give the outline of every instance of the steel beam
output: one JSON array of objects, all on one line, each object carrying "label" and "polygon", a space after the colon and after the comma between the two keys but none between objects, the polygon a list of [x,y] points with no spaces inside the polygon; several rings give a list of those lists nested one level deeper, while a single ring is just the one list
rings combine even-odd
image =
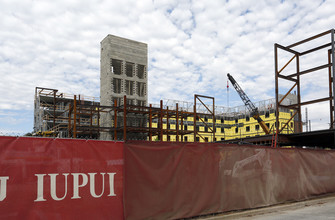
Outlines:
[{"label": "steel beam", "polygon": [[324,32],[311,37],[295,43],[288,46],[287,47],[287,48],[291,48],[296,46],[307,42],[323,36],[327,34],[331,33],[331,30],[326,31]]}]

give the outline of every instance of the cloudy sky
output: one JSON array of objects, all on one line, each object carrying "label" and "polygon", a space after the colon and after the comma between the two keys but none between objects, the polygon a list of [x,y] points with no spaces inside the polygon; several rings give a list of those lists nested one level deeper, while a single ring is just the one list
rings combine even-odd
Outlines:
[{"label": "cloudy sky", "polygon": [[[216,105],[230,106],[243,105],[231,86],[229,94],[229,104],[226,89],[227,80],[226,73],[230,72],[254,102],[274,97],[274,43],[287,45],[333,28],[335,23],[335,1],[325,0],[286,1],[282,0],[225,0],[124,0],[120,1],[112,0],[59,0],[55,1],[39,0],[0,0],[0,134],[15,135],[32,131],[33,125],[34,87],[55,88],[62,92],[72,94],[80,94],[99,97],[100,78],[100,42],[106,35],[111,34],[147,43],[149,50],[149,102],[156,103],[161,99],[174,99],[192,101],[193,94],[202,94],[216,97]],[[328,102],[318,106],[311,106],[309,110],[313,128],[326,128],[328,121]],[[327,81],[319,82],[314,74],[314,78],[307,78],[308,82],[303,93],[307,97],[317,97],[327,90]],[[306,66],[311,63],[307,59]]]}]

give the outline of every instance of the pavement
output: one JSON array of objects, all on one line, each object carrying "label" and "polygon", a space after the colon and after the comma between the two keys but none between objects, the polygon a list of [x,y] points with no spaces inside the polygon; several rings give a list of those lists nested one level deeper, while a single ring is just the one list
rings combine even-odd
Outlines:
[{"label": "pavement", "polygon": [[309,200],[298,202],[294,202],[277,205],[268,207],[249,210],[232,212],[224,213],[216,215],[202,217],[197,219],[206,220],[226,220],[230,219],[253,220],[291,220],[302,219],[306,220],[325,219],[335,219],[335,194],[330,194],[328,195],[320,196]]}]

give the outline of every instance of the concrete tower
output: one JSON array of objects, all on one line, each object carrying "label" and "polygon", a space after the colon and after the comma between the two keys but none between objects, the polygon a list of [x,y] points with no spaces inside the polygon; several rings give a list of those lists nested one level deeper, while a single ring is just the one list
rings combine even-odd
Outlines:
[{"label": "concrete tower", "polygon": [[[127,97],[127,105],[140,105],[144,106],[148,104],[147,89],[147,44],[127,39],[112,35],[108,35],[102,40],[101,45],[100,90],[100,104],[104,106],[111,106],[114,104],[114,100],[117,100],[117,105],[123,105],[123,98],[125,94]],[[112,127],[112,114],[103,114],[101,117],[101,125],[104,127]],[[101,134],[101,139],[107,140],[111,139],[111,134]]]}]

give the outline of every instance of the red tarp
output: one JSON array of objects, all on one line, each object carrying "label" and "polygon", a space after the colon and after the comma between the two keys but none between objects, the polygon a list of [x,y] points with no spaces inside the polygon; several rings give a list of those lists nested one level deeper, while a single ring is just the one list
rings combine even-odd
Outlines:
[{"label": "red tarp", "polygon": [[335,191],[335,151],[294,149],[273,149],[260,147],[216,144],[151,142],[123,142],[65,139],[0,137],[0,219],[151,219],[175,219],[233,210],[260,207],[292,200],[301,200],[319,194]]},{"label": "red tarp", "polygon": [[123,142],[102,141],[41,138],[32,138],[0,137],[0,219],[119,219],[123,219]]},{"label": "red tarp", "polygon": [[335,192],[335,151],[295,149],[277,149],[248,146],[191,143],[187,144],[159,142],[154,143],[142,142],[126,142],[125,147],[125,163],[124,206],[126,219],[169,219],[182,218],[239,209],[245,209],[270,205],[292,200],[302,200],[318,194],[330,192]]}]

